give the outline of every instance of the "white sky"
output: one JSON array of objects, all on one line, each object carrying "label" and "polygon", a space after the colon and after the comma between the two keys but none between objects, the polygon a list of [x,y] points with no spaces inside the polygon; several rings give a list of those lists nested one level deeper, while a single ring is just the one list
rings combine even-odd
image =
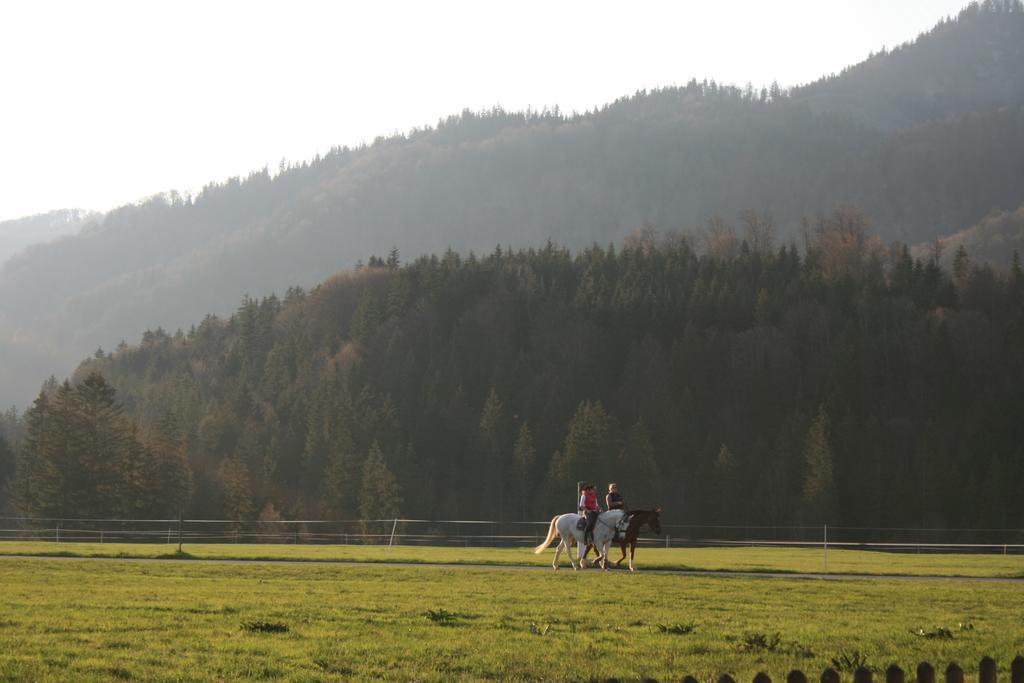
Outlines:
[{"label": "white sky", "polygon": [[464,108],[479,109],[498,104],[510,109],[558,104],[564,111],[585,110],[641,88],[685,83],[691,76],[733,83],[796,85],[862,60],[871,51],[911,39],[947,15],[955,15],[968,0],[754,0],[651,2],[532,2],[304,2],[151,2],[6,0],[0,4],[0,220],[68,206],[103,210],[170,189],[195,192],[205,183],[289,160],[307,159],[330,148],[429,123]]}]

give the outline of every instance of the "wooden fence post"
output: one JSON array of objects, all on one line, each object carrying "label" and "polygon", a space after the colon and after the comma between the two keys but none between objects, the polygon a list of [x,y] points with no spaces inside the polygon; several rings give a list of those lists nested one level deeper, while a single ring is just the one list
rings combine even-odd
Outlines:
[{"label": "wooden fence post", "polygon": [[772,683],[771,678],[764,672],[758,672],[753,679],[753,683]]},{"label": "wooden fence post", "polygon": [[916,671],[917,673],[917,683],[935,683],[935,671],[931,664],[927,662],[921,662],[917,667]]},{"label": "wooden fence post", "polygon": [[1011,665],[1011,683],[1024,683],[1024,656],[1018,655],[1013,661]]},{"label": "wooden fence post", "polygon": [[728,674],[722,674],[718,679],[717,683],[735,683],[734,679]]},{"label": "wooden fence post", "polygon": [[795,669],[790,671],[787,675],[786,680],[787,683],[808,683],[806,675],[800,670]]},{"label": "wooden fence post", "polygon": [[688,675],[683,678],[682,683],[698,683],[698,682],[692,675]]},{"label": "wooden fence post", "polygon": [[962,669],[954,662],[951,662],[948,666],[945,672],[945,683],[964,683],[964,677]]},{"label": "wooden fence post", "polygon": [[894,663],[887,668],[885,673],[886,683],[905,683],[905,676],[903,671],[899,666]]},{"label": "wooden fence post", "polygon": [[822,672],[820,679],[821,683],[840,683],[840,679],[838,674],[833,668],[829,667]]},{"label": "wooden fence post", "polygon": [[979,683],[997,683],[997,669],[996,662],[990,656],[986,656],[980,661],[979,668]]},{"label": "wooden fence post", "polygon": [[854,683],[872,683],[873,677],[871,670],[863,666],[858,667],[854,673],[853,679]]}]

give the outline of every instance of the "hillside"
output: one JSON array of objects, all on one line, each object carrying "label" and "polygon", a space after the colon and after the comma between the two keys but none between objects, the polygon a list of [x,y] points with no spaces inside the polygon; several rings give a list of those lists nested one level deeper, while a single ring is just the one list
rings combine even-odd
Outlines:
[{"label": "hillside", "polygon": [[732,223],[744,208],[772,214],[777,238],[802,241],[801,220],[846,204],[862,208],[883,240],[917,244],[966,228],[994,209],[1010,209],[1024,202],[1024,108],[1020,46],[1024,43],[1024,17],[1016,3],[984,3],[896,51],[874,57],[844,73],[792,92],[748,92],[706,81],[632,95],[588,114],[467,112],[431,127],[355,149],[336,149],[322,159],[211,186],[194,198],[170,194],[112,211],[87,233],[33,250],[0,266],[0,353],[0,403],[26,405],[43,377],[68,372],[78,359],[101,346],[107,349],[147,327],[184,328],[207,312],[227,313],[244,293],[262,297],[297,284],[308,287],[366,256],[398,247],[402,254],[489,251],[497,244],[520,248],[552,240],[573,249],[619,241],[633,228],[694,229],[717,215]]},{"label": "hillside", "polygon": [[[958,252],[962,248],[970,261],[988,264],[996,268],[1006,270],[1013,266],[1014,260],[1024,253],[1024,204],[1013,211],[994,211],[975,225],[938,240],[941,261],[944,267],[951,271],[954,267],[954,260]],[[935,242],[928,244],[919,244],[912,250],[915,255],[923,257],[935,250]]]},{"label": "hillside", "polygon": [[[905,249],[886,250],[866,233],[863,215],[841,210],[817,225],[806,258],[786,246],[776,249],[755,226],[746,235],[718,234],[721,256],[698,256],[687,239],[637,232],[619,249],[592,247],[574,254],[555,246],[466,258],[451,252],[400,266],[394,256],[336,276],[308,292],[291,288],[285,298],[245,299],[229,319],[209,317],[183,335],[149,330],[140,346],[127,346],[84,362],[77,375],[78,388],[50,386],[27,417],[18,477],[26,474],[21,510],[40,514],[126,514],[162,505],[154,514],[174,513],[164,496],[183,495],[185,482],[194,482],[187,515],[250,520],[269,504],[287,516],[532,519],[564,506],[578,479],[618,480],[632,506],[663,503],[669,520],[785,525],[820,521],[849,526],[1021,527],[1024,509],[1017,492],[1024,483],[1024,428],[1016,408],[1024,403],[1024,277],[1018,267],[1004,277],[976,265],[955,282],[932,261],[913,261]],[[115,443],[141,443],[105,464],[113,472],[140,472],[97,499],[98,484],[78,487],[69,472],[92,478],[103,466],[46,464],[53,459],[91,459],[98,446],[52,451],[53,445],[116,430],[88,428],[95,414],[117,416],[102,374],[138,431],[124,425]]]},{"label": "hillside", "polygon": [[81,230],[87,224],[97,222],[102,218],[100,214],[78,209],[58,210],[14,220],[0,221],[0,265],[29,246],[46,243],[60,237],[73,234]]}]

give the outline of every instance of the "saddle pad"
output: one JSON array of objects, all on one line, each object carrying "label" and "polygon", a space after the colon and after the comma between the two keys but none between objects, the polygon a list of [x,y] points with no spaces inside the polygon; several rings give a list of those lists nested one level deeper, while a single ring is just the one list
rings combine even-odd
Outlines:
[{"label": "saddle pad", "polygon": [[584,531],[587,525],[587,521],[586,517],[580,517],[576,524],[576,529],[580,531]]}]

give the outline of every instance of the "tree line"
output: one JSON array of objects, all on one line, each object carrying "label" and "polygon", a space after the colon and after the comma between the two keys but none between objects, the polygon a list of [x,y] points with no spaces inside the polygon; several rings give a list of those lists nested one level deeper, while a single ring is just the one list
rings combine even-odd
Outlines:
[{"label": "tree line", "polygon": [[167,515],[182,507],[192,516],[253,519],[269,507],[289,518],[382,518],[399,514],[438,519],[539,519],[572,507],[577,480],[619,481],[631,506],[663,504],[667,520],[687,523],[838,524],[850,526],[1024,527],[1024,507],[1017,493],[1024,482],[1024,422],[1024,279],[1018,259],[1003,273],[958,252],[954,273],[940,267],[941,253],[915,259],[904,245],[885,246],[870,236],[863,213],[843,207],[805,227],[804,244],[773,245],[771,217],[747,211],[739,229],[719,219],[709,221],[700,238],[638,230],[617,247],[592,246],[574,253],[553,244],[522,250],[498,248],[486,256],[448,252],[401,264],[397,250],[308,290],[290,288],[283,297],[246,298],[230,318],[208,317],[186,332],[147,331],[140,344],[97,353],[82,364],[72,382],[44,386],[33,408],[6,428],[8,446],[0,445],[0,476],[8,477],[8,500],[21,511],[49,515]]}]

